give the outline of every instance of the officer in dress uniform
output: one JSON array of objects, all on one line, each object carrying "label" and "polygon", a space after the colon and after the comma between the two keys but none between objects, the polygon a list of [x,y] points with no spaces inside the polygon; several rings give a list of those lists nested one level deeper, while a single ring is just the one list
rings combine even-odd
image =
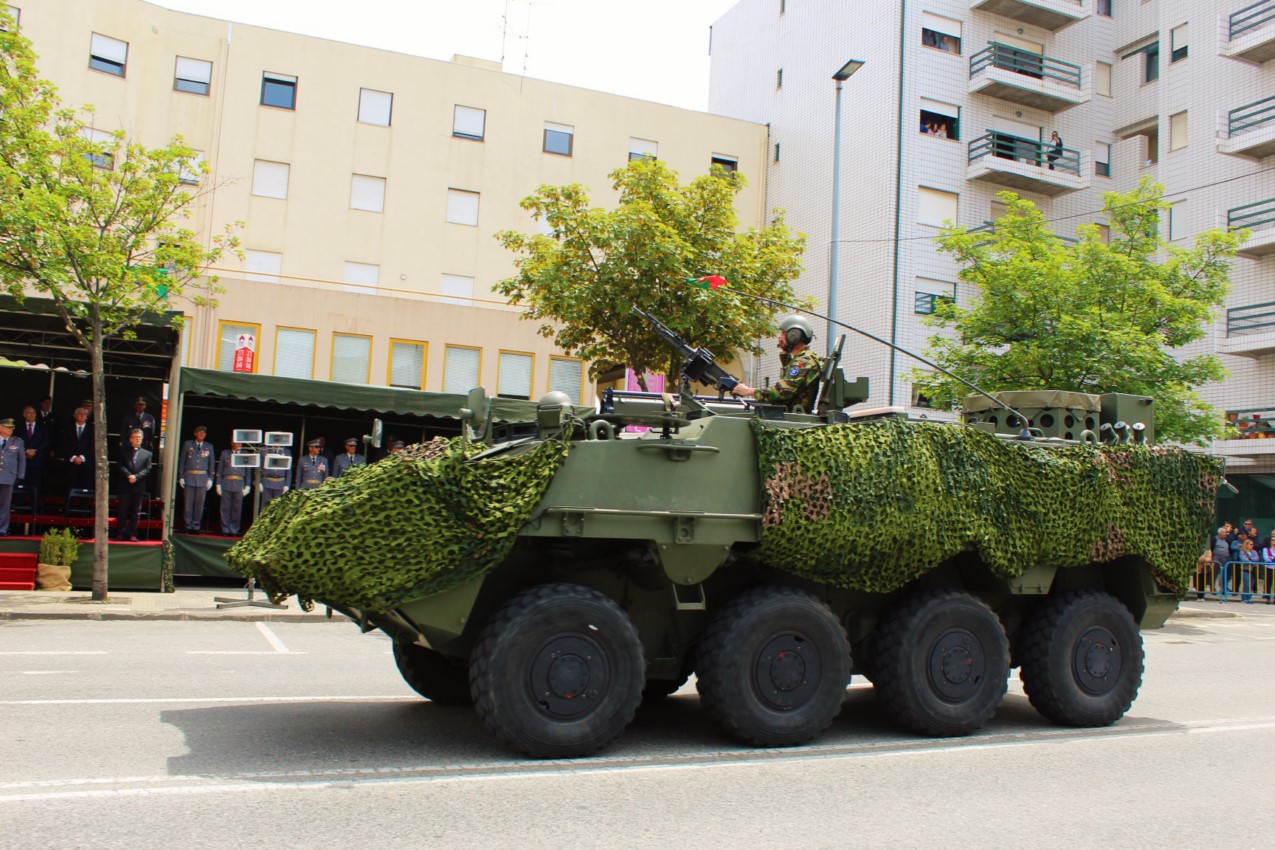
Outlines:
[{"label": "officer in dress uniform", "polygon": [[215,450],[212,444],[205,441],[207,426],[199,425],[193,431],[194,439],[185,441],[179,454],[181,466],[178,482],[184,492],[184,509],[183,518],[187,532],[197,532],[201,528],[207,491],[214,485],[215,463]]},{"label": "officer in dress uniform", "polygon": [[[263,457],[263,467],[260,472],[262,489],[260,507],[263,511],[269,502],[285,494],[290,488],[289,481],[290,475],[289,470],[264,468],[265,461]],[[265,449],[263,456],[286,456],[290,454],[289,449],[281,446],[273,446]]]},{"label": "officer in dress uniform", "polygon": [[781,404],[790,412],[799,406],[806,412],[813,413],[813,408],[823,367],[821,359],[807,347],[815,339],[815,332],[809,322],[801,316],[792,315],[782,318],[778,324],[777,346],[780,350],[780,360],[784,370],[784,376],[771,388],[754,388],[738,382],[730,391],[736,396],[753,398],[758,402],[766,404]]},{"label": "officer in dress uniform", "polygon": [[329,461],[320,454],[322,447],[322,440],[314,439],[307,443],[308,455],[299,461],[296,472],[296,487],[300,490],[304,490],[316,488],[325,482],[329,476]]},{"label": "officer in dress uniform", "polygon": [[351,467],[364,465],[366,461],[365,457],[356,453],[359,441],[352,437],[345,440],[344,445],[344,453],[336,457],[332,465],[332,478],[338,478]]},{"label": "officer in dress uniform", "polygon": [[24,479],[27,459],[23,442],[21,438],[13,436],[15,422],[12,418],[0,419],[0,537],[9,534],[10,507],[14,485]]},{"label": "officer in dress uniform", "polygon": [[220,516],[221,531],[223,535],[236,536],[240,533],[244,497],[252,493],[252,483],[247,483],[246,468],[233,466],[233,455],[241,450],[242,443],[232,441],[230,449],[223,450],[219,459],[216,480],[217,493],[221,499]]},{"label": "officer in dress uniform", "polygon": [[122,445],[129,445],[129,435],[134,428],[142,431],[143,437],[141,447],[149,452],[154,452],[156,443],[155,437],[156,431],[156,425],[154,417],[145,411],[147,402],[145,398],[138,396],[134,402],[134,412],[125,417],[120,431]]}]

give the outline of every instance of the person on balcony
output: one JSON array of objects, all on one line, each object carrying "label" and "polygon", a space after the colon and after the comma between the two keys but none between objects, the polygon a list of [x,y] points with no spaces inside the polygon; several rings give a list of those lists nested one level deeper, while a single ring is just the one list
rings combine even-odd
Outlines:
[{"label": "person on balcony", "polygon": [[1055,170],[1055,162],[1062,157],[1064,149],[1063,142],[1059,134],[1056,130],[1051,132],[1050,142],[1047,157],[1049,170]]}]

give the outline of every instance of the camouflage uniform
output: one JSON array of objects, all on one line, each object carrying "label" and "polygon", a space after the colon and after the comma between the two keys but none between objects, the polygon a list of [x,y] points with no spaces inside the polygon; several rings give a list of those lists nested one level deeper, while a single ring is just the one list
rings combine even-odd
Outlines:
[{"label": "camouflage uniform", "polygon": [[765,404],[780,404],[790,411],[800,405],[805,412],[812,412],[817,392],[818,383],[822,375],[822,360],[807,347],[795,355],[781,355],[781,361],[784,367],[784,376],[771,387],[756,389],[754,395],[755,401]]}]

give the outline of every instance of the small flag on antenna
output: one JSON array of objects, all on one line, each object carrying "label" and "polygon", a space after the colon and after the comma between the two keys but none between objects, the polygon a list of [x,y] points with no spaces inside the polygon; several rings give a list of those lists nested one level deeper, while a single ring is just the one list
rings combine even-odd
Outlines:
[{"label": "small flag on antenna", "polygon": [[728,285],[727,281],[724,277],[717,275],[710,275],[698,278],[686,278],[687,281],[700,288],[715,291]]}]

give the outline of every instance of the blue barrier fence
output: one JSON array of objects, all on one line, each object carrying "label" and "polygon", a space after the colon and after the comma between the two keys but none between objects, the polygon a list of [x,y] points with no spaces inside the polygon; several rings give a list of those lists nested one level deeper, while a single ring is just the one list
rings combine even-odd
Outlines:
[{"label": "blue barrier fence", "polygon": [[1221,601],[1234,601],[1275,603],[1275,563],[1243,561],[1229,561],[1222,565],[1209,561],[1198,565],[1188,596],[1193,594],[1197,598],[1215,598]]}]

